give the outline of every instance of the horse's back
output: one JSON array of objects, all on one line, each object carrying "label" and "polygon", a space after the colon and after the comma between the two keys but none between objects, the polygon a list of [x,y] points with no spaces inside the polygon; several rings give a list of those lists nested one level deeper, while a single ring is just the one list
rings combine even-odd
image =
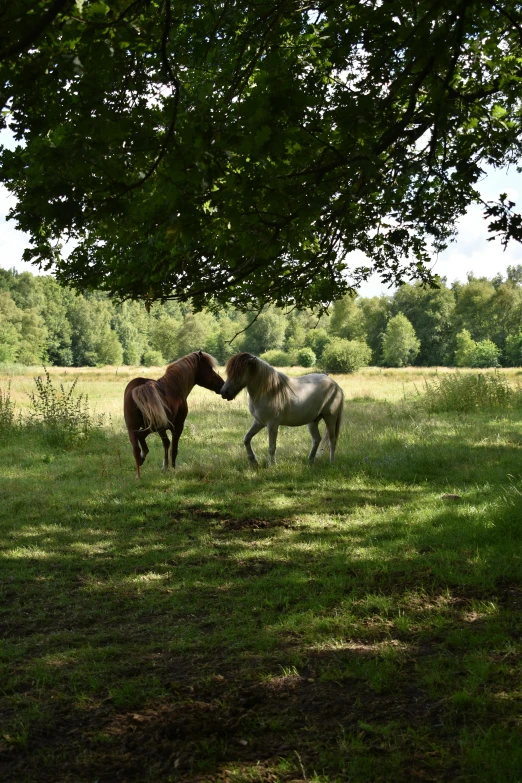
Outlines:
[{"label": "horse's back", "polygon": [[[339,385],[326,374],[318,373],[311,373],[303,376],[288,378],[289,384],[289,394],[287,402],[277,417],[279,424],[286,426],[301,426],[321,418],[325,415],[335,414],[343,403],[344,395]],[[260,406],[257,400],[258,411],[254,412],[251,408],[253,414],[262,421],[268,421],[271,415],[267,406]]]},{"label": "horse's back", "polygon": [[341,388],[331,377],[323,373],[311,373],[294,378],[290,378],[290,387],[296,397],[304,399],[310,397],[317,399],[323,398],[338,390],[342,394]]}]

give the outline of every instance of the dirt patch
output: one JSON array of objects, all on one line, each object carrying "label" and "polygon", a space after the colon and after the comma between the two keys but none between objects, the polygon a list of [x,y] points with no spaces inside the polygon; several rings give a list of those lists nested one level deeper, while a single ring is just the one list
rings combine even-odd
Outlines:
[{"label": "dirt patch", "polygon": [[184,510],[194,518],[219,522],[222,529],[236,531],[246,531],[263,530],[275,528],[291,528],[292,524],[290,520],[281,518],[263,519],[250,517],[242,518],[234,518],[224,512],[216,510],[206,510],[199,507],[193,507],[187,506]]},{"label": "dirt patch", "polygon": [[276,528],[285,528],[287,529],[292,527],[291,523],[287,520],[281,519],[274,519],[270,520],[250,518],[246,518],[244,519],[226,519],[222,520],[222,527],[227,530],[246,530],[250,531],[255,530],[262,530]]}]

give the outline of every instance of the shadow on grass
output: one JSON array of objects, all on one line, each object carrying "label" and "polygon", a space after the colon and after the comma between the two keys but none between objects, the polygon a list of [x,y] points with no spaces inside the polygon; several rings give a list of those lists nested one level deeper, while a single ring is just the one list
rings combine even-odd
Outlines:
[{"label": "shadow on grass", "polygon": [[[341,452],[338,466],[318,465],[312,469],[285,456],[274,470],[253,472],[227,454],[228,464],[203,459],[204,443],[188,437],[186,452],[192,461],[174,476],[162,476],[151,464],[142,484],[134,482],[131,466],[117,456],[123,439],[93,446],[89,454],[58,455],[47,463],[36,448],[17,451],[0,486],[3,508],[0,597],[4,644],[1,653],[3,735],[0,741],[0,765],[5,780],[54,780],[293,780],[322,775],[322,780],[518,780],[521,769],[517,735],[522,586],[518,540],[522,495],[506,479],[521,454],[517,442],[456,444],[454,435],[427,460],[428,446],[417,443],[406,446],[389,435],[373,450],[358,440],[353,453]],[[482,485],[463,485],[461,497],[442,498],[443,471],[466,455],[484,466]],[[361,468],[360,458],[365,450],[370,462]]]}]

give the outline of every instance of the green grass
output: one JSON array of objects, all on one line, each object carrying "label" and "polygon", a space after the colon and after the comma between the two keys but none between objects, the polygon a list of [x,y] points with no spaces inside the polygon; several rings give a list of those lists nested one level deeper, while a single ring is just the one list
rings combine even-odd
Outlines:
[{"label": "green grass", "polygon": [[[0,695],[0,777],[18,781],[285,781],[504,781],[522,781],[521,725],[522,567],[519,524],[522,517],[522,420],[515,410],[486,409],[470,413],[429,413],[402,398],[419,380],[419,373],[370,371],[341,379],[347,395],[344,425],[336,464],[330,467],[324,454],[312,469],[307,464],[307,428],[280,431],[277,466],[251,470],[241,442],[250,421],[243,396],[230,404],[203,390],[194,390],[176,472],[163,474],[160,438],[152,437],[141,483],[135,480],[131,450],[118,412],[128,373],[81,372],[78,386],[112,422],[72,449],[56,448],[36,430],[3,435],[0,445]],[[23,408],[31,377],[11,371],[12,395]],[[259,457],[266,465],[266,438],[261,434],[253,441]]]}]

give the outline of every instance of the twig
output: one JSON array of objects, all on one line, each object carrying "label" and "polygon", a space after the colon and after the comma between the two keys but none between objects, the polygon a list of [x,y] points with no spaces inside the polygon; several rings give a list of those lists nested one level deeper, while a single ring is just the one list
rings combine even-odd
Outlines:
[{"label": "twig", "polygon": [[265,306],[264,303],[256,314],[253,320],[243,329],[237,332],[230,340],[224,342],[227,344],[231,345],[231,344],[236,338],[238,336],[248,330],[257,319],[259,317]]}]

